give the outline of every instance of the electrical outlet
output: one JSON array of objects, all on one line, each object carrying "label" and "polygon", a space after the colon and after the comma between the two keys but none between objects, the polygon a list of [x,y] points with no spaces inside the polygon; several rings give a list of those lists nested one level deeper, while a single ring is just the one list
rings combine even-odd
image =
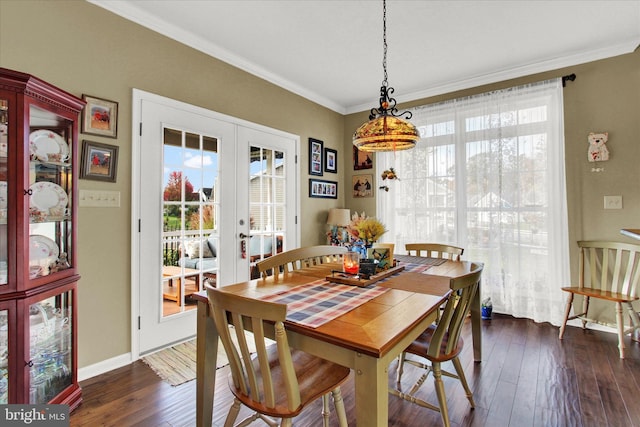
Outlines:
[{"label": "electrical outlet", "polygon": [[604,209],[622,209],[622,196],[604,196]]}]

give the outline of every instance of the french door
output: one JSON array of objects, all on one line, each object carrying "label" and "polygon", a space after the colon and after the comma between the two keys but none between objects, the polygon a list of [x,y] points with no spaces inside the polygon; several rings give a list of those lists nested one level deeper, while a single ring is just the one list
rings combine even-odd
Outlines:
[{"label": "french door", "polygon": [[248,123],[183,103],[136,90],[134,96],[134,124],[138,113],[141,133],[134,160],[134,181],[132,281],[134,290],[132,294],[133,330],[133,356],[147,353],[195,335],[195,301],[190,297],[196,292],[202,291],[206,282],[220,286],[249,279],[256,262],[283,250],[297,245],[298,233],[296,222],[297,203],[297,175],[295,163],[298,137]]}]

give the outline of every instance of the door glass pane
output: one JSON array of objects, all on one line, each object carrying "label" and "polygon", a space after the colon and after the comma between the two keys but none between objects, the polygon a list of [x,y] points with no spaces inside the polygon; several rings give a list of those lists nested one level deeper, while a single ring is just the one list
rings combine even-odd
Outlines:
[{"label": "door glass pane", "polygon": [[38,302],[29,306],[30,346],[30,393],[29,404],[46,403],[72,384],[72,353],[72,291],[68,291]]},{"label": "door glass pane", "polygon": [[284,190],[284,153],[262,147],[250,146],[250,175],[249,179],[250,209],[250,222],[249,255],[252,279],[256,277],[257,273],[254,265],[259,261],[282,251],[283,243],[284,225],[283,218],[286,201]]},{"label": "door glass pane", "polygon": [[[8,205],[7,201],[8,191],[8,173],[7,158],[9,149],[8,144],[8,101],[5,99],[0,99],[0,286],[8,284],[8,232],[7,227]],[[2,402],[2,386],[0,383],[0,405]]]},{"label": "door glass pane", "polygon": [[216,183],[218,178],[218,142],[216,138],[175,129],[165,128],[163,135],[164,173],[162,193],[163,199],[162,260],[163,316],[171,315],[195,308],[195,303],[189,296],[204,289],[204,280],[215,281],[218,269],[217,261],[218,239],[218,202]]}]

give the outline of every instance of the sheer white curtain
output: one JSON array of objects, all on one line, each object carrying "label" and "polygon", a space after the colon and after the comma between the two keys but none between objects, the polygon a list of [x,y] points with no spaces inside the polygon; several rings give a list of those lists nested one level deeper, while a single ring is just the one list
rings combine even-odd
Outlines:
[{"label": "sheer white curtain", "polygon": [[378,180],[380,186],[388,186],[390,190],[378,189],[378,216],[390,231],[382,237],[384,241],[395,243],[400,252],[408,242],[437,242],[454,244],[465,248],[463,259],[485,262],[481,298],[491,297],[494,311],[557,325],[561,323],[565,298],[559,287],[569,284],[569,253],[565,182],[563,104],[561,78],[411,109],[414,117],[410,120],[419,128],[421,139],[415,149],[393,153],[382,153],[377,156],[378,172],[393,167],[400,179],[393,182]]}]

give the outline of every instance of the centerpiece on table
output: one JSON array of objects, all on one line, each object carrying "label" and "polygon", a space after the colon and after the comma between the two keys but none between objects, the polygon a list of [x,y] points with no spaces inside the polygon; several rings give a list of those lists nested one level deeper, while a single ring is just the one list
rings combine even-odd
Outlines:
[{"label": "centerpiece on table", "polygon": [[[367,217],[363,211],[361,215],[355,212],[350,223],[347,228],[352,244],[352,251],[360,253],[362,259],[360,264],[361,270],[366,263],[374,263],[377,269],[384,269],[389,268],[389,258],[393,254],[386,254],[386,260],[382,253],[385,249],[379,249],[372,250],[372,245],[380,239],[383,234],[387,231],[385,227],[380,221],[373,217]],[[380,253],[375,253],[376,250]]]}]

